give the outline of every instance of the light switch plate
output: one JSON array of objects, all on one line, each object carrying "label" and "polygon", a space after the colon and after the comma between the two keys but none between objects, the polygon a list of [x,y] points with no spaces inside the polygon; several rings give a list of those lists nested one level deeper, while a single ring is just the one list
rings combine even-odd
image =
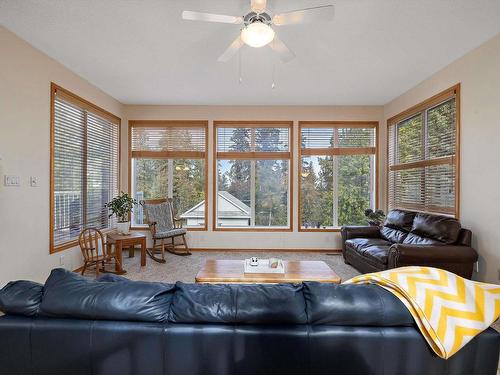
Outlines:
[{"label": "light switch plate", "polygon": [[20,178],[19,176],[11,175],[4,175],[4,186],[13,186],[17,187],[20,186]]},{"label": "light switch plate", "polygon": [[35,176],[30,176],[30,186],[33,187],[38,187],[39,182],[39,178]]}]

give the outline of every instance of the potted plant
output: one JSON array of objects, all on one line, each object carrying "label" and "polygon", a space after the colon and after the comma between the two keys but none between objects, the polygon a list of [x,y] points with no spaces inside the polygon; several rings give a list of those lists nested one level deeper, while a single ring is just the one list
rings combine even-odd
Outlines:
[{"label": "potted plant", "polygon": [[109,215],[110,218],[114,215],[117,217],[118,221],[116,228],[118,233],[125,234],[129,234],[130,230],[130,214],[133,210],[134,205],[138,202],[127,194],[128,193],[121,192],[121,194],[114,198],[109,202],[104,205],[112,212]]},{"label": "potted plant", "polygon": [[366,209],[364,213],[368,220],[369,225],[374,226],[381,226],[385,219],[385,216],[384,211],[377,209],[379,210]]}]

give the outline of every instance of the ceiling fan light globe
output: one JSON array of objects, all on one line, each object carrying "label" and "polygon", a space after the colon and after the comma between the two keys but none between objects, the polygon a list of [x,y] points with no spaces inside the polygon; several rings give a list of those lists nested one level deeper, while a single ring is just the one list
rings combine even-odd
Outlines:
[{"label": "ceiling fan light globe", "polygon": [[264,46],[270,43],[274,39],[275,33],[273,29],[268,25],[262,22],[257,21],[257,22],[252,23],[246,27],[241,31],[241,38],[245,44],[255,48],[259,48]]}]

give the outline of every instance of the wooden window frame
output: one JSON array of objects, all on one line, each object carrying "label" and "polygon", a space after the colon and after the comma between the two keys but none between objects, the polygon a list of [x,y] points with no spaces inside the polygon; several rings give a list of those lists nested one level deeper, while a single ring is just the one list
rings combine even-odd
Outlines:
[{"label": "wooden window frame", "polygon": [[[208,138],[209,134],[208,125],[208,120],[128,120],[128,191],[132,194],[132,159],[136,157],[140,158],[181,159],[191,158],[194,159],[203,159],[205,172],[204,181],[205,207],[204,214],[204,227],[186,227],[185,229],[189,231],[208,231],[208,214],[209,204],[208,181]],[[205,129],[205,152],[197,151],[132,151],[132,127],[172,127],[201,128]],[[147,230],[148,226],[131,226],[131,230]]]},{"label": "wooden window frame", "polygon": [[[373,155],[375,158],[374,162],[375,172],[374,197],[376,209],[379,205],[379,121],[299,121],[298,132],[298,174],[298,232],[340,232],[341,228],[302,228],[301,211],[301,198],[302,182],[301,173],[303,156],[323,156],[346,155]],[[302,128],[327,128],[331,129],[340,128],[375,128],[375,147],[361,147],[357,148],[353,147],[334,148],[302,149]]]},{"label": "wooden window frame", "polygon": [[[293,131],[293,121],[283,120],[274,120],[268,121],[258,120],[254,121],[246,120],[237,120],[233,121],[223,120],[215,120],[213,123],[213,167],[212,196],[213,200],[212,219],[212,231],[229,232],[293,232],[293,159],[294,142]],[[288,183],[289,187],[288,194],[289,206],[288,217],[289,227],[272,228],[258,227],[217,227],[217,164],[218,158],[228,160],[233,160],[237,159],[242,160],[289,160],[289,172]],[[240,127],[243,128],[288,128],[289,152],[217,152],[217,128],[230,128]]]},{"label": "wooden window frame", "polygon": [[118,190],[120,190],[121,148],[121,119],[117,116],[73,93],[52,82],[50,86],[50,176],[49,199],[50,208],[49,209],[49,253],[52,254],[74,247],[78,245],[78,239],[71,240],[57,245],[54,242],[54,220],[55,210],[54,191],[55,187],[54,178],[55,132],[55,103],[56,95],[61,97],[65,100],[89,112],[91,112],[107,120],[118,127],[118,167],[117,182]]},{"label": "wooden window frame", "polygon": [[[403,111],[387,120],[386,155],[386,210],[389,210],[389,175],[391,170],[400,170],[437,165],[448,164],[455,166],[455,205],[454,212],[450,211],[449,215],[459,219],[460,211],[460,123],[461,109],[460,105],[461,95],[461,84],[459,83]],[[389,130],[390,126],[395,126],[399,123],[435,107],[453,98],[455,98],[455,155],[401,164],[390,165],[389,154],[390,141],[389,136]],[[420,212],[426,212],[421,205],[404,205],[397,208]],[[427,126],[424,122],[424,127]]]}]

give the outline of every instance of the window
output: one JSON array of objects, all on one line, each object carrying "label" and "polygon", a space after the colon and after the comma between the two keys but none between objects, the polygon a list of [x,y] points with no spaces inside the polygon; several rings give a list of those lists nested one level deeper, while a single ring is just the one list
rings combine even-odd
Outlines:
[{"label": "window", "polygon": [[[137,201],[152,199],[173,198],[177,217],[183,220],[183,226],[193,230],[205,230],[207,221],[206,198],[206,173],[207,161],[206,157],[207,139],[206,135],[208,123],[204,121],[138,121],[129,121],[130,151],[130,190]],[[132,216],[132,224],[136,227],[146,226],[142,207],[138,204]]]},{"label": "window", "polygon": [[388,120],[388,196],[389,209],[398,208],[442,214],[454,216],[458,216],[458,161],[457,154],[458,146],[459,114],[457,108],[460,87],[458,85]]},{"label": "window", "polygon": [[317,122],[307,121],[299,122],[300,138],[299,189],[299,213],[300,231],[334,231],[343,225],[359,225],[366,224],[364,210],[368,208],[375,208],[377,204],[376,175],[377,133],[378,122]]},{"label": "window", "polygon": [[214,213],[214,230],[221,230],[229,228],[240,230],[291,230],[291,169],[292,157],[291,150],[292,122],[276,121],[264,122],[254,121],[242,122],[214,121],[215,141],[214,148],[215,152],[214,169],[216,173],[214,193],[215,208]]},{"label": "window", "polygon": [[104,205],[119,193],[119,133],[120,119],[52,83],[51,88],[51,178],[50,201],[51,218],[50,231],[50,252],[56,252],[76,245],[80,231],[86,227],[95,227],[99,229],[111,228],[113,224]]}]

